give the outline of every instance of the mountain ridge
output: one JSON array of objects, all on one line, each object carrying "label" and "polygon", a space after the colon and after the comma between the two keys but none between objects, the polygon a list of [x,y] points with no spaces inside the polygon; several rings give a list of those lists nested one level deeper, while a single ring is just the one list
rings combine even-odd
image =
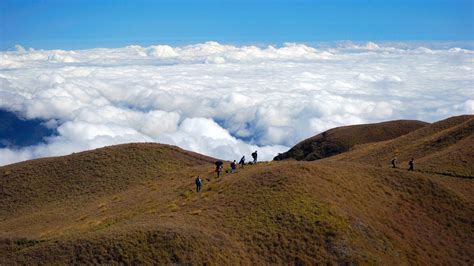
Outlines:
[{"label": "mountain ridge", "polygon": [[399,164],[406,165],[410,158],[415,158],[415,163],[418,170],[428,172],[459,177],[474,178],[474,115],[464,115],[449,118],[429,125],[394,139],[383,142],[360,145],[353,150],[327,159],[334,160],[346,160],[362,162],[372,164],[385,165],[389,163],[393,158],[397,157]]},{"label": "mountain ridge", "polygon": [[390,121],[370,124],[353,125],[334,128],[304,140],[292,147],[289,151],[277,155],[273,160],[280,160],[291,159],[311,161],[321,159],[351,150],[354,146],[367,143],[383,141],[395,138],[401,136],[410,132],[428,125],[428,123],[416,120],[394,120]]},{"label": "mountain ridge", "polygon": [[[474,260],[474,226],[471,221],[474,216],[474,179],[454,177],[427,171],[416,161],[414,173],[402,168],[391,169],[384,157],[392,154],[391,145],[411,144],[415,146],[430,143],[450,147],[462,155],[470,155],[469,150],[463,148],[472,138],[470,118],[455,118],[428,126],[391,140],[359,145],[350,151],[320,160],[310,161],[283,160],[247,165],[234,174],[226,173],[220,178],[215,177],[213,158],[186,151],[173,146],[157,144],[127,144],[103,148],[62,157],[41,159],[0,167],[0,202],[2,209],[0,216],[0,264],[74,264],[83,263],[106,264],[312,264],[322,263],[337,264],[471,264]],[[442,158],[454,152],[437,146],[425,152]],[[198,175],[204,178],[203,191],[195,193],[194,179]],[[461,131],[455,142],[445,137]],[[440,160],[441,166],[449,168],[450,161]],[[373,149],[381,151],[381,158],[375,157]],[[400,160],[412,150],[407,148]]]}]

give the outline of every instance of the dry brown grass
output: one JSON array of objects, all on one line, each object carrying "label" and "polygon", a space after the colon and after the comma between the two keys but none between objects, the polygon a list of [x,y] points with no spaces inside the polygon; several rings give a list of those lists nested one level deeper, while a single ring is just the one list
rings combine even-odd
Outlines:
[{"label": "dry brown grass", "polygon": [[[235,174],[226,174],[220,179],[214,179],[212,159],[169,146],[152,144],[131,144],[110,147],[63,157],[36,160],[0,168],[1,178],[0,264],[45,264],[96,263],[225,264],[283,264],[350,263],[399,265],[404,264],[444,264],[469,265],[473,263],[474,237],[474,189],[473,180],[424,172],[410,172],[372,163],[368,165],[357,158],[348,162],[342,157],[335,160],[269,162],[247,167]],[[194,179],[197,174],[204,176],[203,192],[194,192]],[[452,126],[445,126],[439,131],[449,130]]]},{"label": "dry brown grass", "polygon": [[474,178],[474,116],[470,115],[466,115],[451,118],[432,124],[395,139],[383,142],[373,143],[358,146],[352,151],[338,155],[328,160],[340,160],[357,162],[385,167],[389,165],[392,158],[396,157],[399,162],[399,168],[408,169],[407,161],[411,158],[415,158],[415,170],[423,172],[469,178]]},{"label": "dry brown grass", "polygon": [[335,128],[324,132],[315,136],[302,141],[294,146],[290,150],[275,157],[275,160],[283,160],[290,159],[311,161],[325,158],[351,150],[356,145],[376,142],[388,140],[396,138],[428,125],[428,123],[414,120],[398,120],[372,124],[353,125]]}]

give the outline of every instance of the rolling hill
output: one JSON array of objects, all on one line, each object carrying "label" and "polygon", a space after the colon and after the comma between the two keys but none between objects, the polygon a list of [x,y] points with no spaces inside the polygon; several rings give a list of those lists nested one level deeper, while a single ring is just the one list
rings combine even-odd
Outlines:
[{"label": "rolling hill", "polygon": [[451,118],[437,122],[409,133],[401,137],[383,142],[373,143],[358,146],[351,151],[331,158],[331,160],[339,160],[359,162],[369,164],[383,166],[389,164],[392,158],[397,158],[399,165],[403,168],[407,167],[407,163],[410,158],[414,158],[416,167],[419,171],[459,177],[474,178],[474,115],[465,115]]},{"label": "rolling hill", "polygon": [[304,140],[297,144],[288,151],[277,155],[273,160],[281,160],[290,159],[311,161],[328,157],[351,150],[356,145],[393,139],[428,125],[428,123],[414,120],[398,120],[372,124],[353,125],[335,128],[324,132],[308,139]]},{"label": "rolling hill", "polygon": [[[119,264],[323,264],[444,264],[471,265],[474,261],[474,179],[467,178],[472,164],[472,116],[462,116],[435,123],[389,140],[353,146],[352,150],[323,160],[309,161],[292,160],[265,162],[242,168],[237,173],[215,178],[214,159],[167,145],[153,144],[125,144],[60,157],[39,159],[0,167],[0,264],[67,264],[82,263]],[[389,168],[387,160],[396,146],[400,162],[413,155],[417,158],[414,172]],[[198,174],[204,177],[203,192],[194,192],[194,179]],[[464,158],[467,163],[453,164],[452,155]],[[437,158],[439,164],[431,169],[430,158]]]}]

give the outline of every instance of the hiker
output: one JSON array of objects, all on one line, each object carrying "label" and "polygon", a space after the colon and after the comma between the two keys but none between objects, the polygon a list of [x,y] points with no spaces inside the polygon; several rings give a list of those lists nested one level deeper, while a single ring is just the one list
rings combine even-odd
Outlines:
[{"label": "hiker", "polygon": [[219,178],[223,167],[223,162],[219,160],[220,161],[216,161],[215,163],[216,167],[217,178]]},{"label": "hiker", "polygon": [[257,162],[257,151],[255,151],[255,152],[251,154],[253,159],[253,164],[256,164]]},{"label": "hiker", "polygon": [[242,169],[244,167],[245,161],[245,156],[244,156],[240,159],[239,163]]},{"label": "hiker", "polygon": [[235,159],[230,165],[231,167],[231,173],[235,173],[236,171],[237,166],[236,161]]},{"label": "hiker", "polygon": [[200,176],[197,176],[196,181],[195,179],[196,187],[196,192],[200,192],[202,185],[202,180]]},{"label": "hiker", "polygon": [[396,160],[398,159],[395,158],[391,160],[392,168],[396,168]]},{"label": "hiker", "polygon": [[414,158],[410,158],[412,159],[408,162],[409,166],[408,171],[414,171]]}]

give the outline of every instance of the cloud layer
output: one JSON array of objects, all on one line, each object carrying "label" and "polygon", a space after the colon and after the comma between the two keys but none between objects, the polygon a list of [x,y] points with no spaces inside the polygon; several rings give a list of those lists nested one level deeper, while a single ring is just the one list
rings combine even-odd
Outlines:
[{"label": "cloud layer", "polygon": [[26,49],[17,45],[16,51],[0,52],[0,109],[18,112],[27,118],[40,118],[49,121],[48,126],[57,129],[58,135],[48,139],[46,143],[19,149],[0,149],[0,165],[39,157],[60,155],[114,144],[132,142],[157,142],[173,144],[191,150],[224,159],[236,159],[258,148],[261,159],[269,159],[303,139],[335,126],[399,119],[415,119],[433,121],[457,114],[474,113],[474,51],[460,48],[432,49],[424,47],[400,48],[371,43],[360,45],[349,44],[325,48],[316,48],[301,44],[288,43],[281,47],[234,46],[209,42],[177,47],[161,45],[147,47],[129,46],[123,48],[78,50],[74,51]]}]

